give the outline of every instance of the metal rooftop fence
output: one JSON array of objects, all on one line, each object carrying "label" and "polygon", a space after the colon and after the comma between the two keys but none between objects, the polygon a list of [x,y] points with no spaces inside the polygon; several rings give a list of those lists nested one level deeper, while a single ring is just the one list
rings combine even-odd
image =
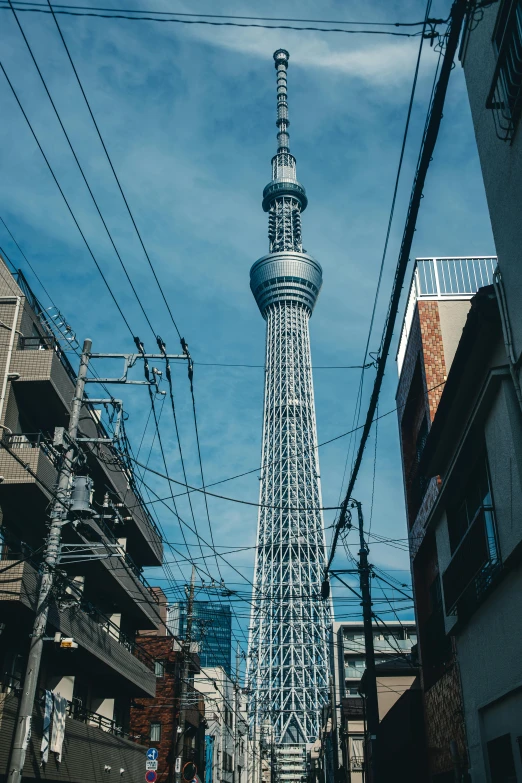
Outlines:
[{"label": "metal rooftop fence", "polygon": [[497,259],[494,255],[481,257],[465,257],[421,258],[416,259],[406,306],[396,359],[400,376],[415,311],[416,304],[419,299],[432,300],[455,300],[470,299],[482,287],[489,285],[493,282],[493,274],[497,265]]}]

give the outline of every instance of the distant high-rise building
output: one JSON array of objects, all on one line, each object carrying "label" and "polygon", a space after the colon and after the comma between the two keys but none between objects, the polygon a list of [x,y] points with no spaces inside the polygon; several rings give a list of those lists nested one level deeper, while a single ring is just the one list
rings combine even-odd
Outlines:
[{"label": "distant high-rise building", "polygon": [[289,150],[287,87],[288,52],[280,48],[274,55],[277,78],[277,102],[278,150],[272,161],[272,179],[263,192],[263,210],[268,213],[269,254],[256,261],[250,272],[250,286],[267,327],[263,435],[258,532],[249,646],[248,683],[250,694],[250,717],[254,735],[269,723],[272,727],[279,764],[279,779],[287,783],[299,783],[306,772],[306,746],[318,737],[321,709],[327,698],[329,605],[320,599],[325,563],[325,547],[308,323],[322,284],[322,268],[302,247],[301,213],[307,206],[306,192],[296,177],[296,160]]},{"label": "distant high-rise building", "polygon": [[[193,634],[194,638],[200,645],[199,654],[202,668],[221,666],[230,677],[231,673],[232,627],[231,607],[214,602],[200,601],[195,601],[193,614],[195,627]],[[168,611],[167,627],[174,637],[183,637],[186,631],[187,609],[187,601],[170,604]]]}]

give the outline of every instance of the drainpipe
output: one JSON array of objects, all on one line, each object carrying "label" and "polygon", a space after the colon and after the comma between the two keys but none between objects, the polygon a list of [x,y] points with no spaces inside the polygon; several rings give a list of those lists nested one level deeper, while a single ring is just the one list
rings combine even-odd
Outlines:
[{"label": "drainpipe", "polygon": [[497,268],[493,276],[493,283],[499,307],[504,343],[509,362],[510,370],[518,403],[522,411],[522,392],[517,370],[516,366],[517,362],[514,354],[512,334],[502,280],[499,268]]},{"label": "drainpipe", "polygon": [[15,336],[17,332],[17,325],[21,302],[21,296],[11,295],[13,296],[0,297],[0,303],[9,303],[16,302],[15,309],[12,325],[10,332],[10,336],[7,354],[6,363],[0,396],[0,421],[3,421],[3,415],[7,390],[8,376],[10,372],[10,367],[14,344]]}]

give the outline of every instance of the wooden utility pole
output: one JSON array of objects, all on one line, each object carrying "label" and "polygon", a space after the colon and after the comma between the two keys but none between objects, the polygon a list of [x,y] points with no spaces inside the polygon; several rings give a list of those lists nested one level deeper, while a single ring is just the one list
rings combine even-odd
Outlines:
[{"label": "wooden utility pole", "polygon": [[359,573],[362,602],[364,635],[365,639],[365,660],[366,670],[365,674],[366,688],[367,741],[365,750],[369,752],[370,757],[368,765],[371,771],[371,783],[378,783],[378,762],[377,733],[379,725],[379,712],[376,677],[373,630],[373,617],[370,587],[370,570],[368,562],[368,549],[364,536],[362,507],[360,502],[354,501],[357,508],[360,544],[359,557]]},{"label": "wooden utility pole", "polygon": [[182,779],[183,763],[183,745],[186,719],[188,680],[190,672],[194,600],[195,580],[196,571],[193,565],[192,570],[190,586],[188,592],[187,610],[186,631],[182,647],[181,689],[179,719],[177,730],[175,773],[176,783],[181,783]]}]

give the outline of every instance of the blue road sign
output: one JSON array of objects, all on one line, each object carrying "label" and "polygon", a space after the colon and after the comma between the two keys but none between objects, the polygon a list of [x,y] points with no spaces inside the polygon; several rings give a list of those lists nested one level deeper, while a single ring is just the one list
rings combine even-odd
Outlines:
[{"label": "blue road sign", "polygon": [[158,750],[155,748],[149,748],[147,751],[146,756],[148,761],[149,760],[154,761],[158,759]]},{"label": "blue road sign", "polygon": [[145,779],[147,783],[154,783],[157,779],[157,775],[156,771],[150,770],[148,770],[145,775]]}]

